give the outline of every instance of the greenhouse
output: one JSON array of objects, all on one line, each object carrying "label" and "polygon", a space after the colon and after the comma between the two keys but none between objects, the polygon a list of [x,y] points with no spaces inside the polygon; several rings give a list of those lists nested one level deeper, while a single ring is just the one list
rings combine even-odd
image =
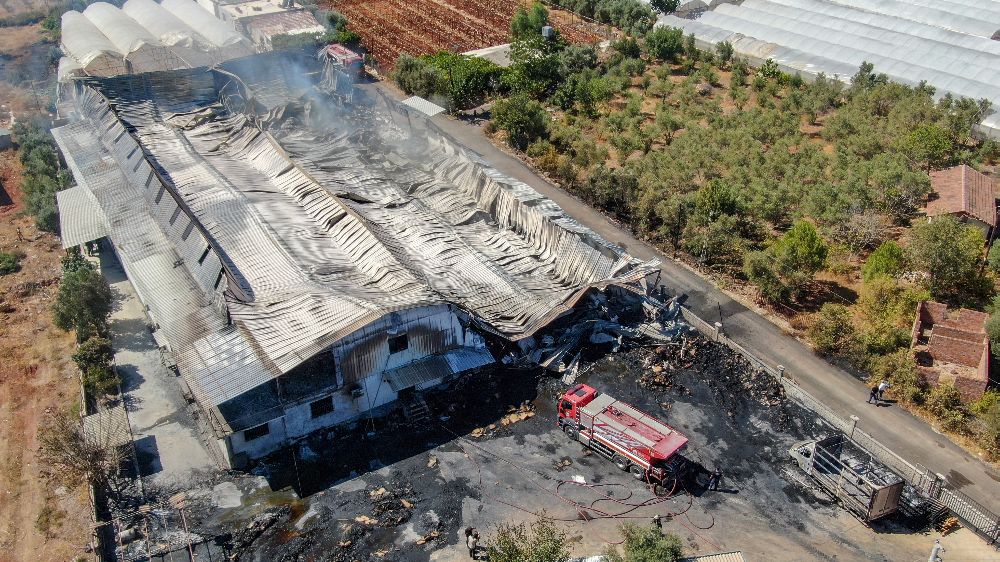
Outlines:
[{"label": "greenhouse", "polygon": [[62,15],[61,22],[61,32],[62,50],[74,59],[85,72],[92,76],[112,76],[127,73],[124,56],[97,27],[80,13],[75,11],[70,11]]},{"label": "greenhouse", "polygon": [[[808,79],[821,73],[847,82],[864,61],[874,64],[876,72],[884,73],[893,80],[910,85],[925,82],[934,87],[938,97],[946,95],[990,100],[996,108],[1000,105],[1000,44],[992,39],[1000,28],[1000,1],[955,0],[932,2],[925,0],[839,0],[835,3],[824,0],[745,0],[741,5],[722,4],[687,19],[671,15],[662,16],[657,24],[678,27],[695,36],[703,49],[725,41],[730,41],[737,53],[756,65],[772,58],[784,72],[799,73]],[[990,136],[1000,139],[1000,114],[994,113],[982,121],[981,131]]]}]

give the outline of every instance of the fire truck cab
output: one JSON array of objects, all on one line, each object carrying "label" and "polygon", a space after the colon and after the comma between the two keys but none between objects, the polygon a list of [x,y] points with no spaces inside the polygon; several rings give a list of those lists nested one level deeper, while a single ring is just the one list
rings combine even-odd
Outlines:
[{"label": "fire truck cab", "polygon": [[621,470],[629,472],[637,479],[654,485],[657,494],[670,493],[677,488],[687,469],[687,460],[680,454],[686,447],[688,440],[684,435],[662,422],[625,403],[608,396],[585,384],[577,384],[571,388],[560,398],[557,409],[559,425],[568,436],[609,459]]},{"label": "fire truck cab", "polygon": [[339,65],[343,71],[353,78],[363,77],[364,73],[364,59],[358,54],[344,46],[336,42],[325,47],[325,55],[330,61]]}]

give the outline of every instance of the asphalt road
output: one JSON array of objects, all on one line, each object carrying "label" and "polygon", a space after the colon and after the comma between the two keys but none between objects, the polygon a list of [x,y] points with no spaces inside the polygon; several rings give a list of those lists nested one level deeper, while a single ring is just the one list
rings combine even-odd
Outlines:
[{"label": "asphalt road", "polygon": [[[561,206],[569,215],[638,258],[646,260],[657,258],[662,262],[662,282],[675,294],[686,296],[686,303],[695,313],[709,321],[718,320],[720,307],[726,334],[772,366],[784,365],[786,374],[841,417],[860,416],[858,426],[908,461],[922,465],[944,476],[952,487],[961,491],[996,513],[1000,513],[1000,471],[959,447],[922,420],[895,406],[879,407],[867,404],[868,389],[866,384],[818,356],[807,346],[781,331],[776,325],[716,288],[713,283],[612,223],[603,214],[537,175],[521,161],[497,148],[484,135],[481,127],[440,114],[432,119],[442,130],[484,157],[503,173],[526,183]],[[399,100],[400,93],[384,82],[373,85]]]}]

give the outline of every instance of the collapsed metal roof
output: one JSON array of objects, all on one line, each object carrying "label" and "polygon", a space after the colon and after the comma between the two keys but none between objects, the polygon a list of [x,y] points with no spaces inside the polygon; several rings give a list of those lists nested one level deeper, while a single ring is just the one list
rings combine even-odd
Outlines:
[{"label": "collapsed metal roof", "polygon": [[573,306],[588,288],[636,281],[655,270],[655,264],[640,262],[578,223],[525,184],[502,175],[481,158],[449,138],[419,114],[383,98],[344,106],[318,94],[307,79],[307,63],[264,54],[210,69],[204,68],[87,80],[76,92],[81,121],[56,130],[56,137],[81,185],[91,189],[111,225],[111,236],[130,275],[178,357],[179,368],[198,400],[214,407],[291,370],[344,337],[394,311],[439,304],[456,305],[509,339],[525,338]]}]

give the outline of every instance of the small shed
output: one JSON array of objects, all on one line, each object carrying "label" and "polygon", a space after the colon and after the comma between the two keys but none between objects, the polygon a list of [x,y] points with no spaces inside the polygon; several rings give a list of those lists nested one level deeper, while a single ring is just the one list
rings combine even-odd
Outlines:
[{"label": "small shed", "polygon": [[990,344],[985,328],[989,315],[985,313],[962,308],[951,312],[946,304],[930,301],[919,303],[911,335],[911,344],[915,352],[919,370],[932,387],[945,382],[953,384],[967,402],[979,399],[985,391],[989,380],[990,366]]},{"label": "small shed", "polygon": [[996,196],[992,179],[967,165],[963,164],[958,166],[936,171],[930,173],[930,179],[933,192],[926,209],[928,217],[951,215],[963,222],[976,225],[988,234],[997,224]]}]

